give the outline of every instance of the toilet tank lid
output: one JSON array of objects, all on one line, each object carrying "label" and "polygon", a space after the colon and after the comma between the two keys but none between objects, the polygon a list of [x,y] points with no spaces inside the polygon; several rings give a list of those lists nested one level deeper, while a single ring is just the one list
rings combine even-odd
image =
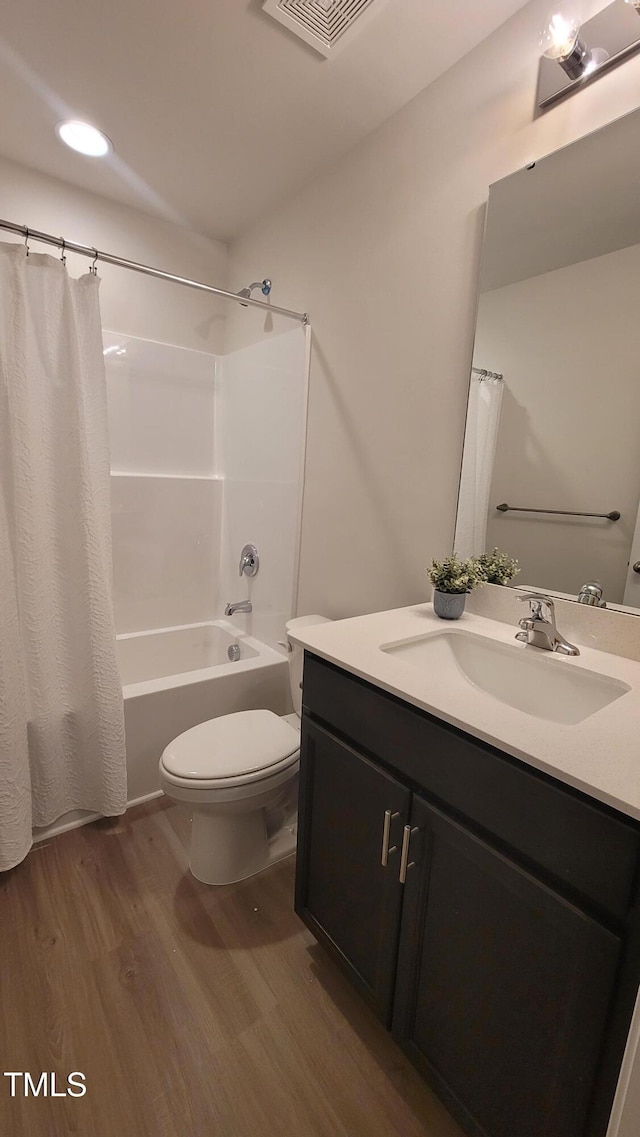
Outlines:
[{"label": "toilet tank lid", "polygon": [[178,736],[163,751],[162,762],[167,771],[182,778],[211,780],[253,773],[277,764],[296,752],[299,747],[299,734],[291,725],[269,710],[259,709],[228,714],[197,725]]},{"label": "toilet tank lid", "polygon": [[286,631],[303,628],[328,622],[332,622],[330,619],[316,614],[298,617],[288,620],[285,625]]}]

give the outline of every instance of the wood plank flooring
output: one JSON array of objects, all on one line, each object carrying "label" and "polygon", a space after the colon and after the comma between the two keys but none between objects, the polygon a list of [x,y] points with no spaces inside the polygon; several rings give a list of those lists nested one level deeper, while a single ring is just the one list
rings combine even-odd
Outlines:
[{"label": "wood plank flooring", "polygon": [[212,889],[194,880],[186,869],[189,822],[165,798],[133,809],[122,819],[98,822],[35,847],[23,865],[0,877],[0,1071],[29,1071],[36,1083],[41,1072],[55,1072],[57,1092],[65,1091],[69,1072],[84,1072],[87,1090],[85,1097],[23,1097],[23,1079],[16,1080],[17,1097],[10,1097],[11,1080],[0,1075],[0,1132],[3,1137],[322,1137],[462,1137],[459,1129],[293,913],[293,857],[244,883]]}]

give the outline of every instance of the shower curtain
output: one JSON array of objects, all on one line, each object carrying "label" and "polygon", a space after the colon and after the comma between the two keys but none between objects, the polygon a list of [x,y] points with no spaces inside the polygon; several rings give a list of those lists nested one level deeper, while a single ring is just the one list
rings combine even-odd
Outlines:
[{"label": "shower curtain", "polygon": [[32,844],[32,827],[46,826],[70,810],[83,809],[106,815],[122,814],[127,801],[122,694],[115,653],[111,587],[110,493],[105,381],[97,278],[90,274],[73,280],[58,257],[32,253],[18,244],[0,244],[0,870],[7,870],[25,858]]},{"label": "shower curtain", "polygon": [[494,465],[504,384],[502,379],[472,374],[470,385],[454,546],[457,553],[464,558],[485,552],[490,491]]}]

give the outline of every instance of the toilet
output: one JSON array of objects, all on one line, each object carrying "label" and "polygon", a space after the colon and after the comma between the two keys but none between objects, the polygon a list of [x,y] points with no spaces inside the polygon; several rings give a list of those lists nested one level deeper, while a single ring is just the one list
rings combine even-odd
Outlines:
[{"label": "toilet", "polygon": [[[174,800],[187,805],[193,811],[189,868],[198,881],[215,885],[229,884],[247,878],[294,852],[296,841],[297,777],[299,766],[301,695],[303,649],[287,640],[290,683],[294,713],[281,717],[266,709],[237,712],[206,721],[180,734],[167,745],[159,762],[161,791]],[[327,622],[326,618],[317,615],[288,620],[286,630]]]}]

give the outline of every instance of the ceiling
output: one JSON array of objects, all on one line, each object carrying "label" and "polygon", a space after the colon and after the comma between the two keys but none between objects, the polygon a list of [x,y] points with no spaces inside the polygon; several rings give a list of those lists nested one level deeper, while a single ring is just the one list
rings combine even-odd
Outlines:
[{"label": "ceiling", "polygon": [[[222,240],[231,238],[346,152],[524,5],[525,0],[383,0],[335,58],[323,58],[263,11],[262,0],[152,0],[24,0],[4,6],[0,35],[0,154],[89,190],[160,215]],[[53,133],[56,122],[65,117],[82,117],[100,127],[112,140],[116,151],[106,162],[79,156],[66,149]]]}]

